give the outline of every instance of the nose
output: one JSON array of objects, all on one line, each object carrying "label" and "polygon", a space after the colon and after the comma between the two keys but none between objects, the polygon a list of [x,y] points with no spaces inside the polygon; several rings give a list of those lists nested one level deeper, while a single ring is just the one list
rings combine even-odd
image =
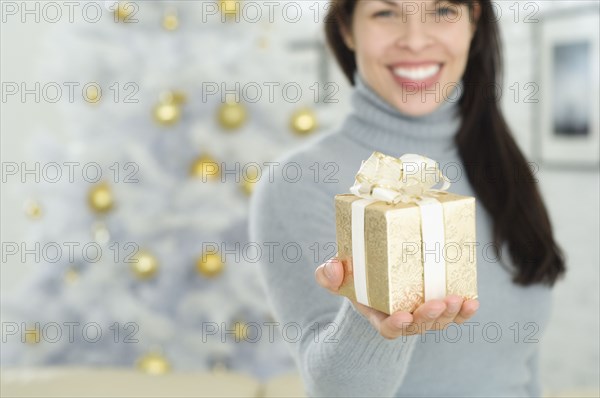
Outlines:
[{"label": "nose", "polygon": [[429,46],[433,43],[432,37],[428,31],[427,24],[421,21],[418,16],[409,16],[401,25],[399,29],[398,36],[395,44],[400,48],[416,53],[421,51]]}]

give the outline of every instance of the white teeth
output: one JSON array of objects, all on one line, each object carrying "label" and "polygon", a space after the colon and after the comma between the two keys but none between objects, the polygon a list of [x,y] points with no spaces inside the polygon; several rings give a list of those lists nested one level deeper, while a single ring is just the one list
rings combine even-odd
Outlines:
[{"label": "white teeth", "polygon": [[414,80],[423,80],[431,77],[435,75],[440,69],[440,64],[435,64],[433,65],[424,67],[408,68],[398,67],[393,69],[395,75],[400,77],[409,79]]}]

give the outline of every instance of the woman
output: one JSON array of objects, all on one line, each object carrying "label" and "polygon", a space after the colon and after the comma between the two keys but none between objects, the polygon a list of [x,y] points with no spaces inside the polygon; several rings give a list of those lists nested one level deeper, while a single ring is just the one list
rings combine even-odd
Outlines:
[{"label": "woman", "polygon": [[[538,343],[550,315],[551,287],[565,272],[563,256],[553,237],[550,221],[528,164],[514,141],[499,108],[496,92],[501,64],[499,34],[490,0],[469,1],[333,0],[325,25],[328,43],[347,78],[354,87],[352,97],[353,111],[338,131],[325,135],[288,155],[282,163],[300,165],[303,179],[280,176],[272,182],[262,180],[256,192],[251,213],[251,233],[254,240],[276,248],[261,263],[262,276],[274,313],[296,361],[310,396],[539,396]],[[360,163],[376,150],[397,157],[405,153],[418,153],[438,161],[443,171],[446,165],[459,165],[450,191],[476,197],[478,286],[479,301],[452,296],[424,303],[412,313],[397,312],[389,316],[336,294],[343,277],[343,266],[336,257],[320,264],[335,253],[334,194],[348,192]]]}]

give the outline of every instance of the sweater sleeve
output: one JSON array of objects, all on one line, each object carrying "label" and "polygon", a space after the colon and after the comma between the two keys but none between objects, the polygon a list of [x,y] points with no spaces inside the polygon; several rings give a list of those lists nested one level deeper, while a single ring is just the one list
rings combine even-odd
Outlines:
[{"label": "sweater sleeve", "polygon": [[318,285],[314,277],[315,269],[328,258],[335,254],[335,227],[333,198],[312,184],[290,184],[280,180],[272,183],[261,180],[253,195],[250,218],[250,238],[257,244],[276,248],[270,254],[262,257],[260,263],[260,276],[275,318],[279,325],[302,377],[306,392],[310,396],[358,396],[381,397],[394,396],[400,388],[418,336],[406,336],[393,340],[384,339],[347,298],[332,294]]}]

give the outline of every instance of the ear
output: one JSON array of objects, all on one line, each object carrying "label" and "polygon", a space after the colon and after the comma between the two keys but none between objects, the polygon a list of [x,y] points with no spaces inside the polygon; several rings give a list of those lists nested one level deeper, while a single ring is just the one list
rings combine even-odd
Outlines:
[{"label": "ear", "polygon": [[340,26],[341,35],[347,47],[353,51],[355,50],[355,45],[354,40],[352,34],[348,29],[346,26]]}]

